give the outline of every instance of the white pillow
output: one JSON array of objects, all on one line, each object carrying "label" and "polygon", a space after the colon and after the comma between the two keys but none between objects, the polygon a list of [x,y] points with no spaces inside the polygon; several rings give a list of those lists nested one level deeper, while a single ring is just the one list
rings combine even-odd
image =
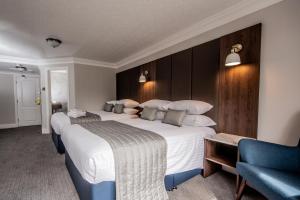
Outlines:
[{"label": "white pillow", "polygon": [[118,101],[119,104],[123,104],[125,108],[134,108],[138,106],[139,106],[139,102],[129,99],[123,99]]},{"label": "white pillow", "polygon": [[179,101],[175,101],[171,103],[168,105],[164,106],[165,110],[167,107],[168,109],[177,110],[186,110],[188,115],[189,114],[200,115],[205,113],[212,109],[214,107],[210,104],[202,101],[190,100],[183,100]]},{"label": "white pillow", "polygon": [[123,112],[126,114],[133,115],[134,115],[139,112],[139,110],[132,108],[124,108]]},{"label": "white pillow", "polygon": [[116,104],[119,102],[116,100],[110,100],[112,101],[107,101],[106,103],[115,105]]},{"label": "white pillow", "polygon": [[155,120],[160,120],[164,119],[166,112],[162,111],[157,111]]},{"label": "white pillow", "polygon": [[156,99],[152,99],[152,100],[147,101],[139,105],[139,107],[143,108],[146,107],[153,108],[157,108],[158,110],[162,110],[167,111],[168,109],[167,105],[171,103],[171,101],[163,100]]},{"label": "white pillow", "polygon": [[204,115],[186,115],[184,119],[183,120],[182,125],[189,126],[204,127],[211,126],[215,126],[216,124],[212,119]]}]

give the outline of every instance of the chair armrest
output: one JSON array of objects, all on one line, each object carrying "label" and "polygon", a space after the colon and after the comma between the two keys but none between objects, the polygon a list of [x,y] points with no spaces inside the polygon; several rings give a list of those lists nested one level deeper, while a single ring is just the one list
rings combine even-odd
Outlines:
[{"label": "chair armrest", "polygon": [[238,147],[240,155],[240,161],[248,163],[253,165],[281,170],[289,171],[294,172],[300,172],[300,147],[292,147],[260,141],[249,139],[243,139],[239,142]]}]

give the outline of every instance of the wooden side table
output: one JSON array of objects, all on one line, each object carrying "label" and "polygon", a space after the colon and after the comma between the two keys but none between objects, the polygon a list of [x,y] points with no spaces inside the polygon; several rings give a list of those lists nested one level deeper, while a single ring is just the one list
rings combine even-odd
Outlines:
[{"label": "wooden side table", "polygon": [[[204,173],[203,172],[204,177],[207,177],[223,167],[225,167],[231,171],[235,173],[236,173],[236,164],[239,158],[238,147],[238,142],[242,139],[246,138],[247,137],[242,137],[240,136],[222,133],[220,133],[210,137],[208,137],[204,138]],[[239,180],[237,175],[237,184]]]},{"label": "wooden side table", "polygon": [[248,138],[245,137],[234,135],[224,133],[220,133],[210,137],[204,138],[204,168],[203,177],[207,177],[223,167],[225,167],[236,174],[236,193],[238,188],[240,180],[239,176],[236,172],[236,164],[239,159],[238,144],[241,139]]}]

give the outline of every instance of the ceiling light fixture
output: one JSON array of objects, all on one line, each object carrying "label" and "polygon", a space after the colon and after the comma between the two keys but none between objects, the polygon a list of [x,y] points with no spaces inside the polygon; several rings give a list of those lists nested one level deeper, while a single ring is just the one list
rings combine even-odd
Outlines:
[{"label": "ceiling light fixture", "polygon": [[8,68],[11,70],[22,72],[31,72],[34,70],[29,69],[26,67],[20,64],[18,64],[14,67]]},{"label": "ceiling light fixture", "polygon": [[46,39],[47,44],[53,48],[59,47],[61,45],[62,41],[58,39],[49,37],[49,38]]}]

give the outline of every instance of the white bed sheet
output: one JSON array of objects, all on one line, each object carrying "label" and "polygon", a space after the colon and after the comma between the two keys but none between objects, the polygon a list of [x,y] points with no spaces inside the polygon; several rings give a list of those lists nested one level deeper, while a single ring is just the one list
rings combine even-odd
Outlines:
[{"label": "white bed sheet", "polygon": [[[167,175],[186,171],[198,168],[203,168],[204,146],[204,137],[215,134],[214,129],[207,127],[178,127],[162,123],[159,121],[149,121],[137,118],[139,119],[126,119],[118,120],[119,122],[128,124],[133,126],[154,132],[164,137],[168,145],[167,156]],[[90,132],[79,125],[72,125],[64,130],[64,134],[62,136],[63,143],[72,160],[84,179],[91,183],[95,184],[104,181],[115,181],[115,172],[113,152],[109,144],[102,138]]]},{"label": "white bed sheet", "polygon": [[[55,134],[61,135],[65,126],[70,126],[71,124],[70,118],[64,113],[62,112],[56,112],[58,113],[54,113],[51,117],[51,125],[54,130],[57,133]],[[117,114],[112,112],[98,111],[89,111],[89,112],[100,115],[102,121],[111,120],[129,119],[139,117],[136,115],[131,115],[123,113],[121,114]]]},{"label": "white bed sheet", "polygon": [[51,117],[51,125],[54,130],[56,134],[61,135],[62,132],[64,127],[67,126],[71,125],[70,119],[65,113],[61,112],[56,112],[58,113],[54,113]]}]

